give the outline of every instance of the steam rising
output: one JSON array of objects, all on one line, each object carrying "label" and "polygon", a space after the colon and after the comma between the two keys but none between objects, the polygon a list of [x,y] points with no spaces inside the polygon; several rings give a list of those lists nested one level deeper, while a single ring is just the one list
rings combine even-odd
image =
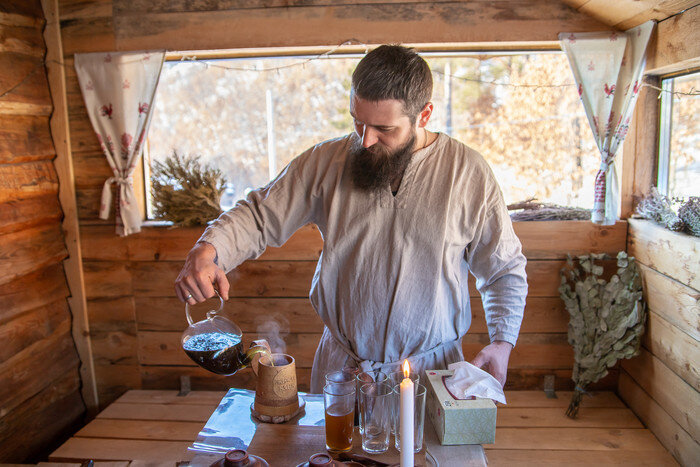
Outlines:
[{"label": "steam rising", "polygon": [[282,315],[278,313],[267,317],[260,317],[260,321],[265,320],[257,325],[257,333],[261,339],[266,339],[270,346],[273,353],[286,353],[286,346],[285,339],[289,333],[289,321]]}]

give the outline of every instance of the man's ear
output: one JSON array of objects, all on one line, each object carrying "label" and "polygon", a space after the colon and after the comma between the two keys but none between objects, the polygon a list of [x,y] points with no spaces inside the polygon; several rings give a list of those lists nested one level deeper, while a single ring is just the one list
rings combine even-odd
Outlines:
[{"label": "man's ear", "polygon": [[424,107],[419,114],[417,121],[418,127],[422,128],[426,126],[432,114],[433,106],[432,102],[428,102]]}]

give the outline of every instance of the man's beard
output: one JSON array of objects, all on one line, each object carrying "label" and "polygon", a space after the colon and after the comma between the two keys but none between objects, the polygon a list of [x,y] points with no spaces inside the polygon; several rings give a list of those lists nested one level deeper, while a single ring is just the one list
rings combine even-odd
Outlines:
[{"label": "man's beard", "polygon": [[416,139],[415,130],[403,146],[392,152],[377,143],[369,148],[363,148],[361,139],[355,135],[350,151],[352,179],[356,187],[364,191],[376,191],[388,186],[397,178],[402,175],[410,161]]}]

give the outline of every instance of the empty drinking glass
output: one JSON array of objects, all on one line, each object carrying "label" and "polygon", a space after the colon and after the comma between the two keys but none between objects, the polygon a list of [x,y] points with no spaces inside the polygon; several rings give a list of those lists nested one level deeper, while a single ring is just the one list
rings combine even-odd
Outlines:
[{"label": "empty drinking glass", "polygon": [[[424,416],[425,412],[426,390],[425,386],[418,384],[414,384],[414,452],[418,452],[422,449],[423,441]],[[395,448],[400,451],[400,397],[400,385],[394,385],[392,393],[392,404],[394,417],[393,418],[393,423],[395,438]]]},{"label": "empty drinking glass", "polygon": [[361,385],[359,404],[361,415],[364,425],[364,431],[361,433],[362,437],[362,449],[368,453],[382,453],[388,450],[392,421],[392,412],[393,396],[391,386],[385,382],[372,382]]}]

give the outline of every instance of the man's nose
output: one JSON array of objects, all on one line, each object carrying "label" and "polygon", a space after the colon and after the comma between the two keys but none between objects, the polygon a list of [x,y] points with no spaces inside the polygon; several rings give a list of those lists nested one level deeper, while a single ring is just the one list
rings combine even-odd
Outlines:
[{"label": "man's nose", "polygon": [[362,125],[362,144],[364,148],[368,148],[372,146],[378,142],[377,132],[373,129],[367,125]]}]

